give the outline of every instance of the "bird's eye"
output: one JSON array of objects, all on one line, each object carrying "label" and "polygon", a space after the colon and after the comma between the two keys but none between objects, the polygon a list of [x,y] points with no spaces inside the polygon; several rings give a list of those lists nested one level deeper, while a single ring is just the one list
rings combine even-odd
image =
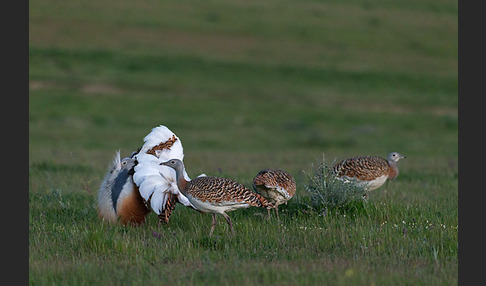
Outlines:
[{"label": "bird's eye", "polygon": [[127,163],[127,161],[123,161],[122,164],[122,165],[126,165]]}]

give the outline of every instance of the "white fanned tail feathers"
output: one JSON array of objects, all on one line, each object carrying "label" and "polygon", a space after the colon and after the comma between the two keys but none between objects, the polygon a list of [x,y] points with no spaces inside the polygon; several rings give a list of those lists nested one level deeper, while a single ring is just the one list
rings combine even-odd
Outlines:
[{"label": "white fanned tail feathers", "polygon": [[117,150],[114,157],[111,167],[114,170],[120,170],[121,168],[121,161],[120,150]]},{"label": "white fanned tail feathers", "polygon": [[117,216],[114,207],[111,203],[111,193],[108,191],[111,189],[114,182],[114,179],[121,168],[121,164],[120,151],[118,150],[115,155],[111,164],[108,169],[106,174],[102,182],[98,192],[98,200],[97,198],[99,216],[103,219],[112,223],[116,222]]},{"label": "white fanned tail feathers", "polygon": [[[158,164],[174,158],[178,159],[182,161],[184,156],[182,144],[179,138],[170,130],[165,126],[161,125],[154,128],[144,139],[144,143],[139,152],[135,157],[138,163],[135,167],[135,172],[133,176],[134,182],[139,188],[140,194],[146,201],[150,201],[150,205],[153,211],[158,214],[165,210],[169,194],[173,194],[177,196],[179,202],[186,206],[193,207],[185,196],[178,190],[176,179],[176,173],[172,168]],[[184,170],[184,178],[189,181],[190,179]]]}]

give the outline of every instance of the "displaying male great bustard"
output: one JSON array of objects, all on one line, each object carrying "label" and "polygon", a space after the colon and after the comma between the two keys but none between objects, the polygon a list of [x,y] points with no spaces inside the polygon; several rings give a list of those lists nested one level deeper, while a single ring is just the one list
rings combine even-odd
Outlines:
[{"label": "displaying male great bustard", "polygon": [[226,212],[242,208],[247,208],[251,206],[271,208],[273,205],[260,195],[252,191],[241,184],[230,179],[217,177],[209,177],[207,176],[194,178],[193,180],[187,180],[184,175],[184,165],[182,161],[178,159],[172,159],[161,163],[161,166],[168,166],[175,170],[178,188],[195,208],[201,212],[212,214],[212,224],[209,235],[210,237],[213,233],[217,222],[216,214],[221,214],[226,220],[233,235],[234,229],[230,218]]},{"label": "displaying male great bustard", "polygon": [[[159,223],[168,223],[171,214],[175,207],[177,202],[187,206],[192,207],[188,200],[178,190],[174,172],[169,168],[159,165],[159,163],[173,158],[183,159],[184,155],[181,141],[174,133],[165,126],[161,125],[152,129],[150,133],[145,137],[143,146],[129,157],[121,159],[118,151],[110,169],[106,175],[100,187],[98,197],[98,210],[100,218],[111,223],[119,221],[123,223],[139,224],[145,221],[145,216],[152,210],[158,215]],[[189,179],[185,170],[183,174],[185,178]]]},{"label": "displaying male great bustard", "polygon": [[397,163],[401,159],[406,157],[396,152],[391,152],[386,159],[376,156],[358,156],[346,159],[336,164],[333,168],[333,170],[339,180],[348,183],[353,183],[367,191],[373,190],[379,188],[388,180],[393,180],[398,176],[399,172]]},{"label": "displaying male great bustard", "polygon": [[[277,219],[279,219],[278,210],[278,206],[283,203],[287,203],[295,194],[296,190],[296,183],[293,177],[287,172],[282,170],[274,169],[264,169],[259,172],[253,179],[253,187],[255,191],[264,197],[270,202],[274,204],[274,209],[276,213]],[[268,209],[268,215],[270,218],[270,209]]]},{"label": "displaying male great bustard", "polygon": [[137,163],[136,160],[130,157],[120,158],[120,152],[117,151],[111,166],[104,178],[98,191],[97,204],[99,217],[103,220],[112,223],[120,222],[123,224],[129,224],[137,226],[144,222],[147,214],[151,211],[145,205],[137,187],[133,181],[134,168]]}]

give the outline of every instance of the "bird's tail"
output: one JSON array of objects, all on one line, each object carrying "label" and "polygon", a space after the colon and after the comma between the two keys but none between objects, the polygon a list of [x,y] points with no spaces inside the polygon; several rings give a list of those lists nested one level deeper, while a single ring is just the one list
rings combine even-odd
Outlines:
[{"label": "bird's tail", "polygon": [[120,170],[121,168],[121,161],[120,150],[117,150],[113,159],[111,166],[111,172],[112,172],[116,170]]}]

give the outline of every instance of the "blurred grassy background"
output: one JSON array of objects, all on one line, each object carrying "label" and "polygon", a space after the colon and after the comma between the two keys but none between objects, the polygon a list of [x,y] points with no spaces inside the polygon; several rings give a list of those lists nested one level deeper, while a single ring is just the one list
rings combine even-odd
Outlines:
[{"label": "blurred grassy background", "polygon": [[389,188],[392,192],[378,191],[370,197],[402,205],[429,206],[449,215],[448,222],[457,225],[458,87],[458,1],[417,0],[407,1],[246,1],[85,1],[29,1],[29,194],[46,194],[57,190],[66,195],[81,196],[90,202],[89,214],[95,214],[94,198],[105,171],[116,150],[127,156],[142,145],[144,136],[155,126],[164,124],[177,134],[183,142],[187,171],[192,178],[200,173],[230,177],[248,185],[260,169],[269,167],[285,169],[296,177],[299,194],[304,194],[305,171],[324,153],[330,161],[356,155],[385,155],[394,150],[408,157],[400,162],[401,174]]},{"label": "blurred grassy background", "polygon": [[[186,149],[189,171],[199,166],[191,161],[208,154],[243,152],[258,155],[300,152],[306,153],[294,166],[281,166],[296,170],[323,151],[333,158],[359,154],[385,155],[393,149],[422,160],[432,156],[457,157],[457,3],[453,1],[408,1],[404,4],[385,1],[355,1],[343,4],[338,1],[273,1],[262,3],[255,1],[184,1],[180,2],[148,1],[134,5],[131,1],[30,2],[29,43],[30,110],[29,114],[31,162],[66,159],[97,168],[112,157],[113,150],[120,148],[125,155],[140,146],[143,138],[155,125],[165,124],[180,136]],[[235,160],[224,160],[225,154],[217,159],[233,164]],[[41,145],[43,152],[36,152]]]}]

